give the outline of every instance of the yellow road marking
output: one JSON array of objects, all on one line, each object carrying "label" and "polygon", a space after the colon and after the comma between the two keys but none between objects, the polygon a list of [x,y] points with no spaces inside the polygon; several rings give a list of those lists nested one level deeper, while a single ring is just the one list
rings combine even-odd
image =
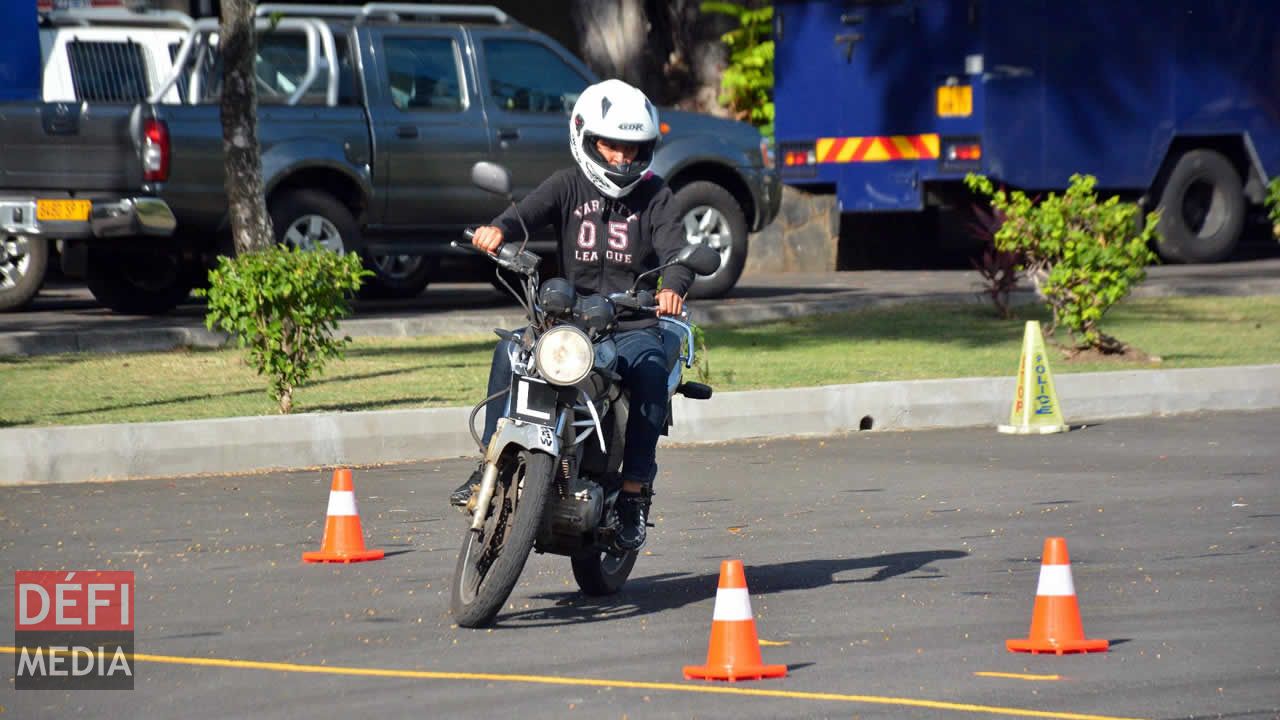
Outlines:
[{"label": "yellow road marking", "polygon": [[773,641],[762,639],[758,639],[758,645],[767,647],[774,646],[786,646],[790,644],[790,641]]},{"label": "yellow road marking", "polygon": [[1047,681],[1060,680],[1062,676],[1055,674],[1045,675],[1010,673],[989,671],[979,671],[974,673],[975,676],[985,677],[1004,678],[1027,680],[1040,680]]},{"label": "yellow road marking", "polygon": [[[530,684],[659,690],[676,692],[825,701],[899,706],[995,715],[1046,718],[1057,720],[1145,720],[1139,718],[1034,710],[1030,709],[881,696],[774,690],[726,686],[533,675],[404,670],[316,665],[217,658],[202,658],[135,653],[129,656],[132,660],[165,664],[319,674],[393,678],[526,683]],[[16,654],[20,650],[12,646],[0,646],[0,653]]]}]

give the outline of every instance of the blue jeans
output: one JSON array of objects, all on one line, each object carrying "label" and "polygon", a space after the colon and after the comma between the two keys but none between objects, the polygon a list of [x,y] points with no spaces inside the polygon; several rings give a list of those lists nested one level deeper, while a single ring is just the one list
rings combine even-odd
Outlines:
[{"label": "blue jeans", "polygon": [[[630,395],[630,411],[626,431],[622,475],[623,479],[651,485],[656,475],[656,447],[665,424],[667,413],[667,378],[679,349],[679,340],[664,333],[657,327],[615,333],[614,338],[618,351],[617,371]],[[511,378],[510,355],[511,343],[502,339],[495,348],[489,379],[488,394],[492,395],[510,386]],[[482,441],[486,447],[507,407],[507,398],[503,397],[490,402],[485,408],[485,423]]]}]

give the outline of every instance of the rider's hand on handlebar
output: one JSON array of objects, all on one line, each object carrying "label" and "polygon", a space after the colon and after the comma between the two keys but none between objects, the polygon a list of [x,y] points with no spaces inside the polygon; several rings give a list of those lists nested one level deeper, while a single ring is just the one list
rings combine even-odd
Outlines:
[{"label": "rider's hand on handlebar", "polygon": [[490,254],[495,254],[503,241],[503,231],[499,228],[495,226],[482,226],[475,231],[471,239],[472,245]]},{"label": "rider's hand on handlebar", "polygon": [[678,316],[682,312],[684,300],[682,296],[673,290],[668,289],[664,289],[657,294],[656,299],[658,307],[658,316]]}]

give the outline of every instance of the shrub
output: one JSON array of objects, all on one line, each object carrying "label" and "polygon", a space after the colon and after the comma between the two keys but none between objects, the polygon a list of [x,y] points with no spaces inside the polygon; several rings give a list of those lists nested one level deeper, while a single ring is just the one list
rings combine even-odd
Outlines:
[{"label": "shrub", "polygon": [[771,5],[753,9],[744,5],[730,2],[708,1],[701,4],[701,11],[727,15],[738,19],[740,26],[724,34],[721,38],[730,51],[729,66],[723,71],[719,102],[729,108],[738,119],[745,120],[758,127],[764,136],[772,138],[774,121],[774,104],[772,100],[774,81],[773,67],[774,43],[771,37],[773,10]]},{"label": "shrub", "polygon": [[1096,180],[1093,176],[1072,175],[1068,189],[1061,196],[1052,193],[1037,203],[1020,191],[996,190],[988,177],[969,174],[965,183],[973,190],[990,198],[992,205],[1005,219],[995,236],[996,250],[1024,253],[1021,267],[1029,276],[1054,315],[1048,333],[1052,334],[1059,324],[1065,325],[1080,349],[1092,349],[1107,353],[1123,353],[1127,346],[1101,332],[1099,325],[1104,313],[1146,277],[1146,266],[1157,259],[1150,246],[1155,233],[1157,213],[1150,213],[1140,230],[1137,207],[1113,197],[1100,203],[1094,191]]},{"label": "shrub", "polygon": [[1280,241],[1280,177],[1272,180],[1268,187],[1268,191],[1266,202],[1269,212],[1269,217],[1273,225],[1273,234]]},{"label": "shrub", "polygon": [[339,319],[350,314],[349,300],[370,273],[363,268],[358,254],[340,255],[328,250],[295,251],[284,245],[267,248],[232,258],[222,257],[210,276],[210,289],[196,291],[208,299],[207,328],[219,328],[235,336],[240,347],[245,348],[247,363],[269,378],[268,392],[278,403],[282,415],[291,412],[293,390],[323,370],[326,360],[340,356],[350,337],[333,338]]},{"label": "shrub", "polygon": [[1025,263],[1022,251],[998,250],[995,245],[995,236],[1003,223],[1003,217],[999,210],[989,210],[976,203],[971,209],[972,219],[968,224],[968,233],[984,244],[983,252],[980,259],[971,259],[970,264],[984,279],[983,292],[992,302],[999,317],[1003,319],[1011,319],[1010,295],[1017,286],[1020,267]]}]

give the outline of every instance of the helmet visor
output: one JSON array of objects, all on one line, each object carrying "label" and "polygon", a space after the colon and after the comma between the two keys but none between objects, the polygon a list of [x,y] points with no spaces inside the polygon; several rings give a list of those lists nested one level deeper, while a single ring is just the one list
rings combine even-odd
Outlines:
[{"label": "helmet visor", "polygon": [[613,139],[589,133],[583,133],[583,152],[602,169],[612,182],[624,187],[634,183],[646,172],[651,162],[656,141],[636,142]]}]

